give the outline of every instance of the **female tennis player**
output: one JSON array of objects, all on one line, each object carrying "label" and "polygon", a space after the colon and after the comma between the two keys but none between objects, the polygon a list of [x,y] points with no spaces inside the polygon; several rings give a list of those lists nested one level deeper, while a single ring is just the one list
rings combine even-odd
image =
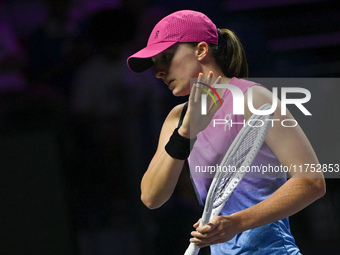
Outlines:
[{"label": "female tennis player", "polygon": [[[242,45],[234,33],[227,29],[217,29],[214,23],[205,15],[199,12],[188,10],[182,10],[171,14],[162,19],[154,28],[150,36],[146,47],[128,58],[127,62],[130,69],[135,72],[142,72],[154,66],[155,77],[162,79],[175,96],[189,95],[187,110],[183,111],[185,103],[174,107],[165,120],[160,134],[158,147],[141,182],[141,199],[148,208],[153,209],[160,207],[171,197],[185,162],[188,159],[194,187],[200,204],[204,204],[211,180],[207,173],[196,171],[201,166],[215,166],[219,164],[242,125],[230,124],[246,122],[252,114],[245,99],[244,115],[233,114],[233,97],[229,90],[224,88],[217,88],[216,92],[221,96],[221,103],[214,103],[211,97],[206,97],[207,113],[201,114],[201,96],[206,91],[190,85],[190,78],[196,78],[201,87],[212,93],[210,88],[220,83],[236,86],[244,93],[245,98],[252,89],[253,104],[256,109],[266,103],[272,104],[272,93],[261,85],[244,79],[248,74],[248,68]],[[279,171],[274,174],[250,173],[246,175],[230,197],[220,215],[213,218],[208,225],[199,227],[199,220],[195,223],[190,242],[196,243],[198,247],[211,246],[211,254],[271,254],[301,254],[290,232],[288,217],[298,212],[325,194],[325,182],[322,173],[310,171],[308,166],[320,164],[311,145],[299,125],[289,128],[279,124],[283,119],[294,119],[290,112],[282,116],[279,102],[273,118],[279,120],[270,128],[264,144],[253,162],[253,166],[282,167],[291,171]],[[213,125],[213,119],[226,119],[226,125]],[[303,166],[303,170],[293,171],[297,166]],[[178,125],[182,112],[184,117]],[[287,180],[287,173],[291,177]]]}]

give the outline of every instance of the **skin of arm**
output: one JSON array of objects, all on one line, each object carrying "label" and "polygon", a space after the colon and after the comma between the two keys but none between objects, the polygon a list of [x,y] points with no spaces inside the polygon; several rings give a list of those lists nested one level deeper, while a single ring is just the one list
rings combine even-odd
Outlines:
[{"label": "skin of arm", "polygon": [[[169,114],[164,122],[160,135],[157,150],[149,165],[149,166],[142,179],[141,186],[141,201],[150,209],[155,209],[163,205],[171,196],[175,188],[182,169],[183,168],[184,160],[179,160],[171,157],[165,150],[165,146],[173,132],[177,127],[184,104],[182,104],[175,107]],[[200,111],[201,99],[201,95],[203,91],[193,86],[189,97],[188,108],[183,120],[182,124],[178,131],[178,134],[186,138],[195,138],[199,132],[205,129],[221,105],[215,105],[210,97],[206,100],[209,107],[207,115],[202,116]],[[213,72],[209,72],[206,78],[211,78],[211,85],[220,81],[221,77],[219,77],[215,80],[213,80]],[[202,79],[204,74],[199,72],[198,79]],[[197,86],[203,86],[198,84]]]},{"label": "skin of arm", "polygon": [[175,107],[169,114],[163,124],[159,139],[157,150],[150,163],[148,168],[143,177],[141,183],[141,201],[150,209],[156,209],[163,205],[171,196],[174,190],[183,167],[184,161],[172,158],[165,150],[164,148],[174,130],[177,126],[184,103]]},{"label": "skin of arm", "polygon": [[[198,247],[202,247],[217,243],[225,242],[231,239],[237,234],[249,229],[255,228],[293,215],[324,195],[326,191],[325,181],[322,173],[311,172],[307,169],[302,171],[289,173],[291,178],[267,199],[251,207],[228,216],[218,216],[212,219],[208,225],[199,227],[199,221],[194,224],[196,230],[191,233],[193,237],[189,240],[198,244]],[[284,119],[294,119],[288,110],[286,116],[281,116],[281,109],[279,100],[277,109],[275,112],[274,119],[279,119],[269,131],[265,141],[270,148],[284,166],[311,164],[320,164],[310,143],[299,125],[295,127],[284,127],[279,123]],[[253,98],[257,98],[253,105],[256,109],[265,103],[271,103],[271,91],[259,86],[253,86]],[[246,120],[252,115],[245,102],[245,118]],[[247,98],[247,92],[244,97]]]}]

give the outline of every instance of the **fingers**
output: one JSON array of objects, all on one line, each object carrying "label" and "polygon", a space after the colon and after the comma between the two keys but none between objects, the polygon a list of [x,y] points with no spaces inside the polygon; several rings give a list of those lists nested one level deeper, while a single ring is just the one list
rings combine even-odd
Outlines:
[{"label": "fingers", "polygon": [[194,238],[190,239],[190,242],[196,243],[196,244],[198,248],[202,248],[208,246],[219,243],[222,243],[224,241],[220,236],[216,235],[215,235],[208,238]]},{"label": "fingers", "polygon": [[190,98],[194,98],[195,102],[200,102],[202,94],[210,94],[207,98],[207,102],[208,108],[210,108],[214,105],[217,106],[219,101],[221,106],[222,102],[222,101],[220,97],[214,87],[221,82],[222,78],[223,77],[219,76],[213,82],[213,77],[214,75],[212,71],[210,71],[207,76],[207,78],[203,79],[203,73],[199,73],[197,80],[198,81],[194,84],[195,88],[199,88],[195,90],[195,96],[194,96]]},{"label": "fingers", "polygon": [[214,224],[210,222],[211,223],[206,224],[208,225],[198,227],[196,230],[197,231],[203,234],[209,233],[210,232],[216,228],[216,224]]},{"label": "fingers", "polygon": [[201,221],[201,219],[200,219],[195,223],[194,223],[193,227],[195,228],[199,227],[199,225]]},{"label": "fingers", "polygon": [[[199,81],[198,79],[198,82],[203,82],[207,84],[214,84],[211,86],[215,86],[214,85],[219,83],[221,81],[222,77],[220,76],[217,77],[215,81],[213,81],[214,75],[212,71],[210,71],[207,76],[207,79],[204,79],[203,81],[202,77]],[[203,78],[203,73],[202,76]]]},{"label": "fingers", "polygon": [[194,99],[195,99],[195,103],[196,102],[201,99],[201,97],[202,91],[197,89],[197,87],[201,87],[201,85],[203,77],[203,73],[199,73],[197,80],[197,82],[194,87],[195,87],[196,91]]},{"label": "fingers", "polygon": [[209,238],[214,234],[212,232],[208,232],[204,233],[197,231],[193,231],[191,232],[192,238],[191,237],[190,242],[194,242],[199,244],[200,243],[204,243],[208,242]]},{"label": "fingers", "polygon": [[195,82],[191,89],[191,92],[189,98],[188,110],[184,118],[182,125],[188,128],[190,127],[190,132],[193,137],[206,128],[209,124],[217,111],[221,106],[222,102],[219,96],[214,88],[215,84],[221,81],[221,77],[216,78],[213,84],[213,72],[209,72],[206,78],[208,80],[208,84],[203,82],[203,73],[199,73],[197,78],[197,82]]},{"label": "fingers", "polygon": [[199,239],[203,238],[207,238],[211,236],[212,235],[212,231],[216,228],[216,225],[211,223],[208,224],[204,226],[198,226],[198,225],[200,222],[200,220],[194,224],[194,227],[197,226],[199,227],[196,227],[196,231],[194,231],[191,233],[193,237],[199,238]]},{"label": "fingers", "polygon": [[201,248],[207,246],[220,242],[220,238],[221,239],[219,234],[212,231],[215,227],[213,224],[209,223],[210,224],[197,228],[197,231],[194,231],[190,234],[194,237],[190,239],[190,242],[193,242],[197,244],[197,247]]},{"label": "fingers", "polygon": [[[234,237],[237,233],[232,231],[233,229],[231,225],[230,226],[230,221],[229,217],[221,216],[217,216],[212,219],[208,225],[196,227],[196,231],[191,232],[192,237],[189,241],[197,244],[197,247],[201,248],[206,246],[227,241]],[[195,226],[201,221],[197,221],[194,225]]]}]

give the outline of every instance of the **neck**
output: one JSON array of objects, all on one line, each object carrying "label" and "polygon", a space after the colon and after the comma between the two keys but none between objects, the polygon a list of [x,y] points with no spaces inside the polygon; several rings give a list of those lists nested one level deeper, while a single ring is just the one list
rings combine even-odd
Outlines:
[{"label": "neck", "polygon": [[[222,70],[214,60],[211,61],[208,61],[204,64],[202,66],[202,71],[204,75],[203,77],[207,77],[207,76],[211,70],[212,71],[214,75],[214,78],[216,78],[220,76],[223,78],[227,78],[224,74]],[[230,76],[229,78],[231,78]]]}]

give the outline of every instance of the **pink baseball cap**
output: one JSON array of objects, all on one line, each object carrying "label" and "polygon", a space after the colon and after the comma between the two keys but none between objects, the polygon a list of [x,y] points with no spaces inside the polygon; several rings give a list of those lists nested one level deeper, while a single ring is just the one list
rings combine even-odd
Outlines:
[{"label": "pink baseball cap", "polygon": [[135,72],[138,73],[142,72],[150,68],[153,64],[152,57],[160,53],[178,42],[204,42],[218,45],[218,35],[216,25],[204,14],[200,12],[189,10],[182,10],[173,13],[165,17],[157,23],[151,33],[146,47],[131,56],[127,59],[127,63],[130,69]]}]

